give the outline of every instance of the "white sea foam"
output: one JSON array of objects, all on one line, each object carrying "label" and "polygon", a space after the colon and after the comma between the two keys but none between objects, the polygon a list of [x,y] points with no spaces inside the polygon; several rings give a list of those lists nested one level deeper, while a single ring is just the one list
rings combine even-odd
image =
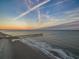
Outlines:
[{"label": "white sea foam", "polygon": [[52,59],[52,58],[57,59],[76,59],[74,57],[67,55],[65,51],[63,49],[59,48],[54,48],[49,44],[48,43],[35,40],[33,40],[29,38],[27,38],[20,40],[20,41],[34,48],[38,49],[44,53],[45,54]]}]

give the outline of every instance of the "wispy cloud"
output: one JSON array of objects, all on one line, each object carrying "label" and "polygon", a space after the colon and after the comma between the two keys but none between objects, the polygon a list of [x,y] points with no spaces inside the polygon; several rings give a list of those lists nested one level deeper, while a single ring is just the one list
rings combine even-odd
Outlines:
[{"label": "wispy cloud", "polygon": [[54,4],[55,5],[59,5],[65,2],[70,1],[68,0],[64,0],[60,1]]},{"label": "wispy cloud", "polygon": [[[45,22],[42,22],[38,24],[38,22],[36,28],[40,28],[45,27],[54,26],[66,23],[72,22],[75,21],[73,22],[78,21],[79,21],[79,8],[76,8],[76,9],[68,11],[63,12],[63,14],[61,14],[65,17],[62,17],[62,19],[52,16],[53,17],[49,17],[48,21],[46,23],[46,19]],[[48,16],[50,15],[46,15],[44,16]],[[44,20],[44,19],[43,18],[43,20]],[[40,27],[37,27],[38,26]]]},{"label": "wispy cloud", "polygon": [[58,0],[58,2],[54,3],[51,4],[47,6],[47,4],[45,7],[41,7],[44,8],[50,7],[54,7],[58,6],[63,5],[63,3],[71,1],[69,0]]},{"label": "wispy cloud", "polygon": [[76,9],[64,12],[65,19],[75,20],[75,21],[79,20],[79,8],[76,8]]}]

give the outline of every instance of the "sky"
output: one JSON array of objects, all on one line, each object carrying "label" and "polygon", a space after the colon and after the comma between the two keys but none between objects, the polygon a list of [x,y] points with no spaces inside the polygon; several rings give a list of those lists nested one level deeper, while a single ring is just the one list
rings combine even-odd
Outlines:
[{"label": "sky", "polygon": [[62,24],[71,22],[75,21],[79,21],[79,0],[0,0],[0,29],[10,29],[14,30],[12,29],[19,30],[24,30],[37,29],[47,27],[54,26]]}]

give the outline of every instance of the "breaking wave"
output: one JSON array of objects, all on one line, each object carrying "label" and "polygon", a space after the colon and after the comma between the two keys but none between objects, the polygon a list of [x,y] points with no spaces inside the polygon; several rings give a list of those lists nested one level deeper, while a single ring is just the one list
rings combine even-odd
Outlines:
[{"label": "breaking wave", "polygon": [[46,42],[39,41],[30,39],[29,38],[25,38],[25,39],[20,40],[22,43],[23,41],[23,43],[28,45],[41,51],[46,55],[52,59],[52,58],[55,59],[75,59],[77,58],[73,57],[73,54],[68,51],[68,52],[63,49],[59,48],[52,47],[51,45]]}]

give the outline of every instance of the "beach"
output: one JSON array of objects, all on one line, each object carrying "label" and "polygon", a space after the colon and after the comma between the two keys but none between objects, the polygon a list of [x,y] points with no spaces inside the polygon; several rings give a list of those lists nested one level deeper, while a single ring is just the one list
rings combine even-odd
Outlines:
[{"label": "beach", "polygon": [[14,50],[13,54],[14,53],[13,59],[51,59],[48,57],[44,54],[38,50],[36,49],[34,49],[30,47],[29,46],[22,43],[18,41],[14,42],[16,43],[12,43],[13,47],[13,52]]},{"label": "beach", "polygon": [[[0,49],[2,49],[2,51],[0,51],[0,52],[4,52],[2,53],[0,53],[0,58],[3,59],[50,59],[50,58],[46,56],[46,55],[39,51],[40,50],[34,49],[32,48],[27,45],[26,45],[19,41],[13,42],[9,41],[11,40],[5,39],[1,39],[0,42],[3,42],[1,43],[3,48],[3,50],[0,45]],[[5,45],[5,46],[4,47],[4,45]]]}]

